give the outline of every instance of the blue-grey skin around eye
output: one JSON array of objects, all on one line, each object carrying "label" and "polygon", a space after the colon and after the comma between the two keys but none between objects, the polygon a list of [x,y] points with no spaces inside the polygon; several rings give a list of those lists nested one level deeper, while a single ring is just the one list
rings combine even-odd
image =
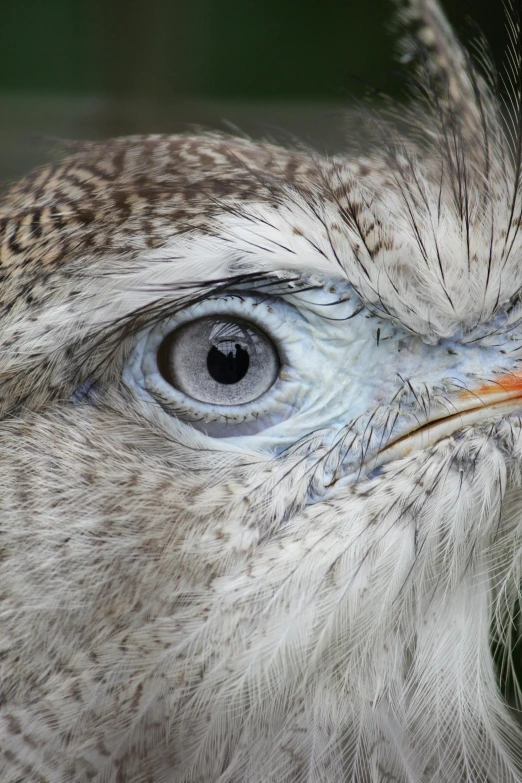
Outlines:
[{"label": "blue-grey skin around eye", "polygon": [[[323,289],[277,298],[232,295],[208,299],[140,333],[124,374],[124,381],[144,400],[159,402],[166,420],[194,427],[210,438],[226,439],[231,445],[278,453],[314,432],[321,431],[324,446],[350,434],[343,472],[348,474],[361,468],[361,448],[367,460],[390,440],[435,417],[451,415],[451,395],[478,385],[485,375],[491,377],[498,371],[499,348],[484,344],[483,336],[495,330],[491,325],[475,339],[458,337],[433,346],[390,320],[369,312],[345,284],[329,280]],[[197,401],[176,389],[161,376],[157,364],[157,349],[165,336],[181,325],[209,315],[242,318],[267,334],[278,350],[281,367],[275,382],[257,399],[242,405],[214,405]],[[418,403],[423,389],[430,389],[430,410]],[[513,342],[520,338],[519,327],[510,335]],[[407,385],[413,393],[399,398]]]}]

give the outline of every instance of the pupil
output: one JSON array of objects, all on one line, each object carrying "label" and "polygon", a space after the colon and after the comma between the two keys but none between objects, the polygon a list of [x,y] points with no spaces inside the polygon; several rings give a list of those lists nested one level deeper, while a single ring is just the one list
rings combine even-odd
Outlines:
[{"label": "pupil", "polygon": [[[249,365],[249,353],[237,343],[232,345],[228,341],[224,346],[224,351],[214,345],[209,351],[207,357],[207,366],[210,376],[219,383],[228,385],[237,383],[244,378],[248,371]],[[229,348],[228,352],[224,352]]]}]

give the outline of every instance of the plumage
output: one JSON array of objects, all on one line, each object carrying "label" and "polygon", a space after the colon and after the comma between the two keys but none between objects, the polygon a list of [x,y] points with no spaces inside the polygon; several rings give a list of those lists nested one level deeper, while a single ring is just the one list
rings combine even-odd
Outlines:
[{"label": "plumage", "polygon": [[406,31],[401,51],[413,74],[411,103],[385,117],[360,108],[370,150],[325,158],[310,150],[216,134],[135,137],[77,145],[61,162],[32,172],[0,199],[0,535],[0,780],[12,783],[407,783],[521,783],[522,765],[514,679],[522,558],[522,252],[520,183],[522,144],[520,8],[510,8],[511,39],[504,88],[480,41],[481,66],[462,48],[435,0],[413,0],[398,14]]}]

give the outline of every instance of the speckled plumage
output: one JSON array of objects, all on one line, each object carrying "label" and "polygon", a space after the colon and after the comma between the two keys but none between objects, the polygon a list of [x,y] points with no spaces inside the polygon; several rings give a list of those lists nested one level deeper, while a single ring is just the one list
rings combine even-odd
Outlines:
[{"label": "speckled plumage", "polygon": [[[522,291],[520,172],[522,125],[518,91],[511,114],[457,42],[434,0],[413,0],[401,15],[419,34],[403,45],[417,65],[416,100],[406,116],[413,128],[406,136],[366,112],[360,115],[374,141],[369,153],[324,158],[312,152],[216,134],[138,137],[81,145],[61,163],[31,173],[0,200],[0,782],[5,783],[474,783],[521,783],[521,737],[492,649],[504,645],[504,666],[509,666],[517,630],[522,534],[521,433]],[[210,312],[247,318],[280,339],[281,367],[276,390],[229,414],[172,393],[151,369],[151,333]],[[513,52],[515,75],[520,61],[518,18],[514,13]]]}]

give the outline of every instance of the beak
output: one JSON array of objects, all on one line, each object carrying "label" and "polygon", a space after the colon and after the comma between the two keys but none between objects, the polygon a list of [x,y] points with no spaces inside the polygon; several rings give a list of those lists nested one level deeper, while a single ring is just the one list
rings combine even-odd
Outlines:
[{"label": "beak", "polygon": [[385,463],[408,455],[413,452],[427,447],[463,428],[477,424],[483,421],[512,414],[518,411],[522,414],[522,371],[502,375],[475,388],[468,389],[457,394],[452,400],[452,411],[449,415],[435,418],[403,434],[395,440],[388,443],[372,460],[372,467],[378,467]]}]

